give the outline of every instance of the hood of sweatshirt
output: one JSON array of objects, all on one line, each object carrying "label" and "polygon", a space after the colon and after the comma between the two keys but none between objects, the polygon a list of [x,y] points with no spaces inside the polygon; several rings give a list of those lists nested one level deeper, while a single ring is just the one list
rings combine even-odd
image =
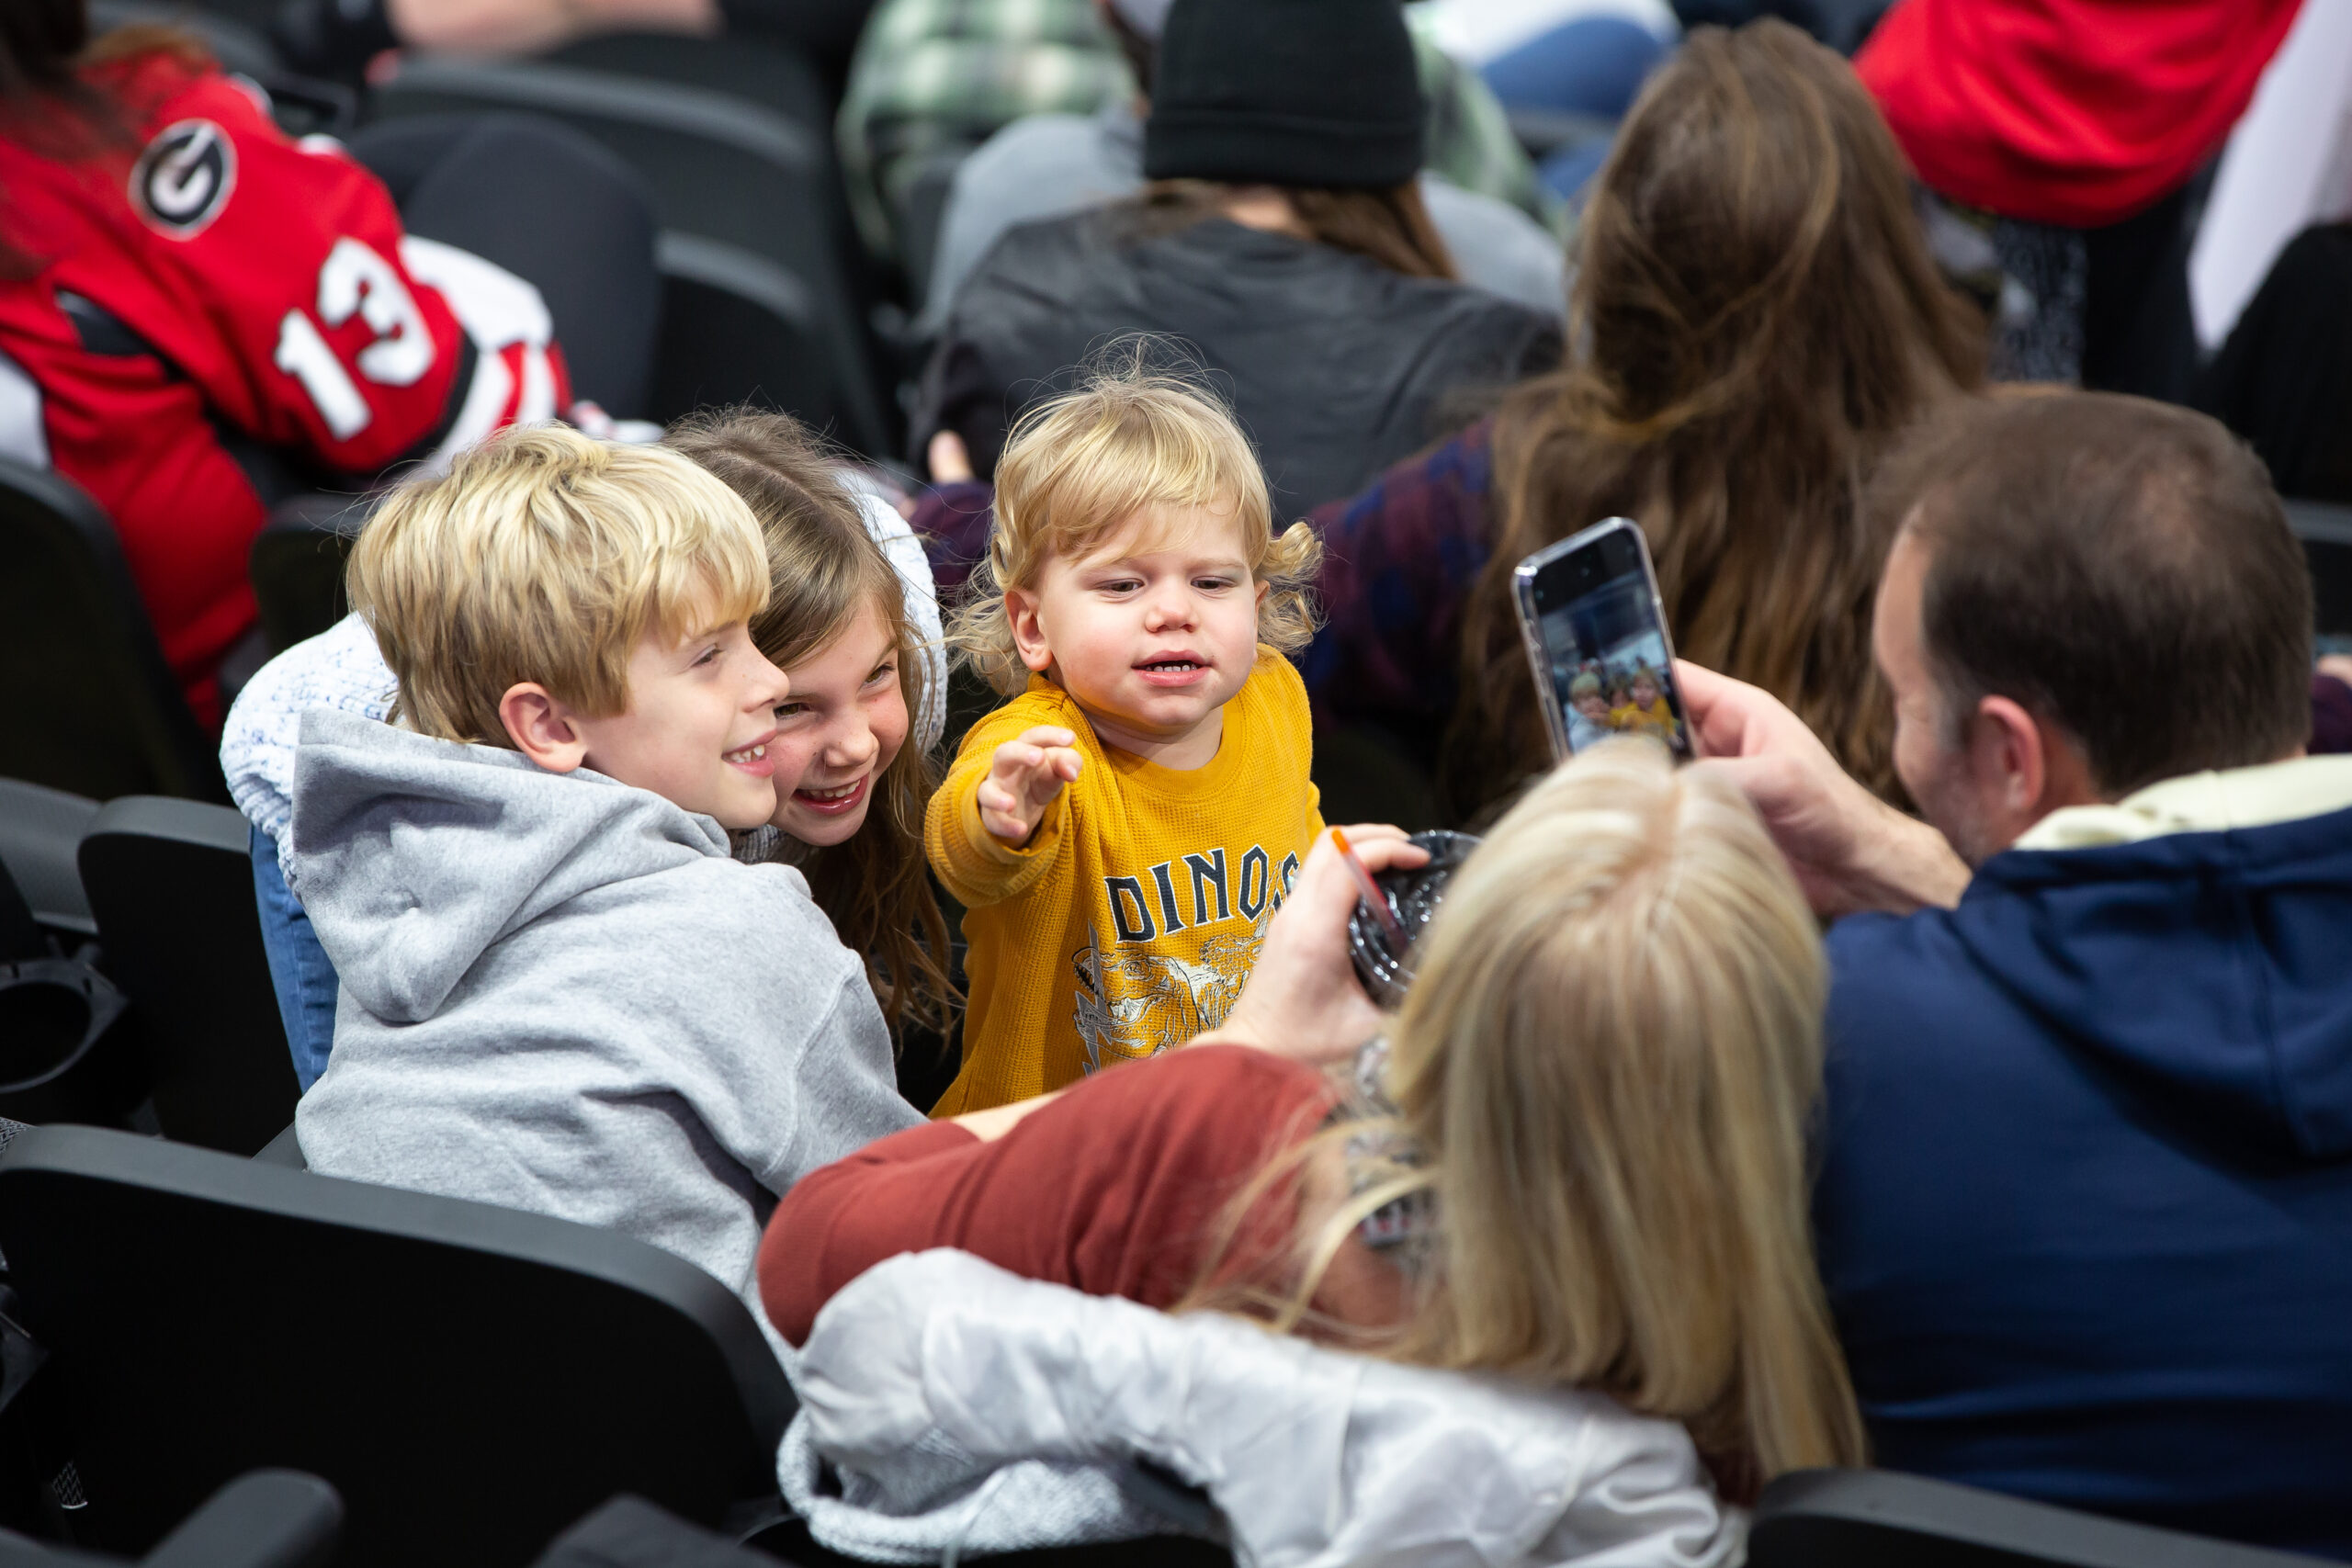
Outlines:
[{"label": "hood of sweatshirt", "polygon": [[312,710],[302,716],[294,772],[289,880],[342,983],[368,1012],[390,1023],[417,1022],[434,1015],[482,953],[503,937],[551,909],[611,885],[729,852],[727,834],[716,820],[587,769],[562,775],[541,769],[517,751],[436,739],[339,711]]},{"label": "hood of sweatshirt", "polygon": [[2199,1122],[2225,1123],[2242,1139],[2278,1158],[2335,1161],[2352,1153],[2352,810],[2337,810],[2274,825],[2163,836],[2079,850],[2008,852],[1985,861],[1950,921],[1951,931],[1984,973],[2060,1035],[2111,1065],[2142,1089]]}]

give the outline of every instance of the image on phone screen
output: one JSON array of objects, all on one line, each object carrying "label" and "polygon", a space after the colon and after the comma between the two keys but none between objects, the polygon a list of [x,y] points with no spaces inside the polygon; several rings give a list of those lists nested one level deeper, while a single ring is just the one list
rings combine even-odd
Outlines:
[{"label": "image on phone screen", "polygon": [[1655,617],[1647,579],[1637,572],[1608,580],[1540,616],[1541,640],[1572,754],[1618,734],[1651,734],[1680,755],[1690,750],[1679,693],[1673,687],[1670,650]]}]

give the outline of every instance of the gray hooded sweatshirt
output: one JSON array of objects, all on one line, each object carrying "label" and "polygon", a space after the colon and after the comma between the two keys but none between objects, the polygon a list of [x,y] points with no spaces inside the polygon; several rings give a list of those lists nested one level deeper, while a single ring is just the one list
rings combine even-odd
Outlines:
[{"label": "gray hooded sweatshirt", "polygon": [[552,774],[513,750],[441,741],[346,714],[318,709],[303,716],[294,774],[290,879],[342,983],[329,1068],[299,1103],[296,1131],[306,1162],[318,1172],[549,1214],[635,1235],[697,1264],[741,1295],[774,1344],[753,1267],[763,1225],[777,1197],[803,1174],[922,1119],[896,1092],[889,1039],[858,958],[844,948],[793,868],[737,863],[717,822],[594,772]]}]

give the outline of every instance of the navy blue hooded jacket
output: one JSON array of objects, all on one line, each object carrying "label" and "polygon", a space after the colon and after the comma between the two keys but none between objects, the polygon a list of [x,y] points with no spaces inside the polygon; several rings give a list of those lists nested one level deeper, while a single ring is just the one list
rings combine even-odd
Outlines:
[{"label": "navy blue hooded jacket", "polygon": [[1983,864],[1956,910],[1849,918],[1832,931],[1827,1072],[1815,1216],[1824,1278],[1881,1464],[2174,1528],[2352,1559],[2352,810],[2256,829],[2184,834],[2088,850],[2004,852]]}]

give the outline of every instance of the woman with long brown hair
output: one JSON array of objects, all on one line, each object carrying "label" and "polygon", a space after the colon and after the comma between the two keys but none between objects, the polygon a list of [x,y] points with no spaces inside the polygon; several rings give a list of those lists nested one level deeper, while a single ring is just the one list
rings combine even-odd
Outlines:
[{"label": "woman with long brown hair", "polygon": [[1564,369],[1514,389],[1489,420],[1316,518],[1325,530],[1327,627],[1308,659],[1307,682],[1325,714],[1383,725],[1441,775],[1453,811],[1474,816],[1550,761],[1509,586],[1512,568],[1529,553],[1613,513],[1635,516],[1647,533],[1678,652],[1775,693],[1810,723],[1850,773],[1891,793],[1890,717],[1869,658],[1869,622],[1886,532],[1861,499],[1868,475],[1894,435],[1932,406],[1981,382],[1984,324],[1938,277],[1912,209],[1902,158],[1875,107],[1845,62],[1784,23],[1764,19],[1734,32],[1699,28],[1647,86],[1624,124],[1587,209],[1570,310],[1576,352]]}]

